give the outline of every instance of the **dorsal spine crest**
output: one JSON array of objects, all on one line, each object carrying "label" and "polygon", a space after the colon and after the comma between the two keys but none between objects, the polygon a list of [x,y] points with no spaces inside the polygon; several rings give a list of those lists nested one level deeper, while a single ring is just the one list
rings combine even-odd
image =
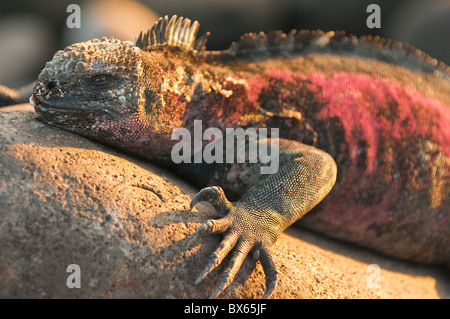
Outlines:
[{"label": "dorsal spine crest", "polygon": [[141,32],[135,40],[134,45],[142,49],[147,50],[161,46],[172,46],[194,51],[199,52],[204,50],[209,32],[200,37],[197,41],[196,37],[200,25],[197,20],[192,23],[190,19],[185,18],[174,15],[169,19],[167,15],[164,17],[160,17],[147,32]]}]

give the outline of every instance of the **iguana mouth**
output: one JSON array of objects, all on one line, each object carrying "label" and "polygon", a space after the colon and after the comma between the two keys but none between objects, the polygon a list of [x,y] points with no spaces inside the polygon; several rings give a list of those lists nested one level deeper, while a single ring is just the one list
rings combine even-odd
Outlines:
[{"label": "iguana mouth", "polygon": [[53,123],[55,120],[55,116],[61,118],[61,120],[90,120],[94,119],[99,116],[105,114],[104,110],[82,109],[78,107],[74,107],[66,105],[50,105],[37,98],[33,95],[30,99],[30,103],[35,109],[37,113],[45,118],[51,118]]}]

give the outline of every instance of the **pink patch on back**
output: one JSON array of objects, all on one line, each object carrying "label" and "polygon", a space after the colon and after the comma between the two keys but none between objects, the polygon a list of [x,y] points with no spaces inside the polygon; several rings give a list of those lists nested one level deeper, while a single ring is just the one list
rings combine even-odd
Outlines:
[{"label": "pink patch on back", "polygon": [[269,84],[266,78],[258,74],[248,79],[247,98],[250,103],[254,105],[258,104],[257,103],[262,90]]},{"label": "pink patch on back", "polygon": [[412,89],[402,87],[400,83],[386,79],[382,79],[375,75],[357,74],[338,72],[329,77],[321,73],[314,73],[309,76],[312,86],[320,86],[320,94],[325,104],[320,114],[324,118],[336,117],[340,119],[345,130],[351,158],[356,161],[358,150],[358,140],[364,140],[367,145],[367,168],[369,172],[373,171],[380,135],[389,136],[396,140],[400,140],[405,137],[412,136],[419,136],[423,138],[431,138],[440,145],[445,154],[450,154],[450,131],[448,127],[450,120],[450,108],[442,102],[433,98],[424,96],[420,93]]},{"label": "pink patch on back", "polygon": [[[416,90],[404,87],[401,83],[374,75],[355,73],[337,72],[330,76],[318,72],[307,75],[286,69],[269,69],[262,75],[256,75],[248,79],[247,94],[247,99],[250,104],[256,105],[263,90],[273,85],[279,85],[272,81],[277,79],[283,83],[299,85],[305,84],[309,91],[316,95],[317,99],[323,102],[324,106],[318,115],[323,119],[337,117],[343,125],[350,154],[353,161],[357,160],[360,149],[360,142],[364,142],[366,146],[367,162],[367,171],[373,172],[381,136],[399,141],[412,136],[417,136],[424,139],[431,139],[441,147],[444,154],[450,155],[450,107],[437,99],[426,96]],[[288,94],[280,90],[280,94]]]}]

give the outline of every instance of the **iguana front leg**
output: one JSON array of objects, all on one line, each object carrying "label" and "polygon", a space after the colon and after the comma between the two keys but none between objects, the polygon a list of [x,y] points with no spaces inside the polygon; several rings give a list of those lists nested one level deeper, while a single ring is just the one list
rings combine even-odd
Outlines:
[{"label": "iguana front leg", "polygon": [[221,275],[216,289],[210,297],[216,298],[232,281],[249,252],[253,251],[256,258],[260,260],[266,277],[266,290],[263,298],[268,298],[275,288],[277,280],[277,268],[269,248],[276,240],[282,231],[309,211],[327,195],[335,183],[337,170],[335,162],[329,154],[310,146],[293,141],[280,140],[280,166],[278,172],[272,175],[262,176],[259,181],[248,189],[238,201],[234,202],[228,201],[222,189],[216,186],[204,188],[193,197],[191,207],[202,201],[207,201],[211,203],[222,218],[216,220],[212,219],[205,222],[192,236],[194,238],[200,235],[216,233],[224,233],[223,241],[212,254],[205,268],[195,282],[197,284],[211,271],[221,263],[228,253],[232,253],[230,261]]}]

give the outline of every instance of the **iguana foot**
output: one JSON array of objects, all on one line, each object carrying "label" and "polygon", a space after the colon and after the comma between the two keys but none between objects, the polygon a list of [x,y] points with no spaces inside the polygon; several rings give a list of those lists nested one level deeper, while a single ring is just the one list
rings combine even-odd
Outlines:
[{"label": "iguana foot", "polygon": [[[223,191],[220,187],[215,186],[205,188],[196,194],[191,202],[191,210],[198,202],[207,201],[211,203],[222,218],[208,220],[192,234],[190,240],[196,239],[199,235],[218,233],[224,233],[224,238],[220,244],[210,257],[206,266],[195,282],[196,285],[207,276],[212,270],[216,268],[231,251],[231,257],[229,262],[222,274],[215,290],[210,298],[215,298],[231,283],[246,257],[253,250],[253,257],[261,262],[266,278],[266,290],[262,298],[268,298],[276,287],[278,270],[268,247],[275,242],[279,229],[275,226],[280,224],[276,219],[276,214],[272,214],[274,211],[265,211],[252,207],[254,203],[243,201],[242,200],[232,203],[228,201]],[[263,213],[266,216],[262,218]]]}]

